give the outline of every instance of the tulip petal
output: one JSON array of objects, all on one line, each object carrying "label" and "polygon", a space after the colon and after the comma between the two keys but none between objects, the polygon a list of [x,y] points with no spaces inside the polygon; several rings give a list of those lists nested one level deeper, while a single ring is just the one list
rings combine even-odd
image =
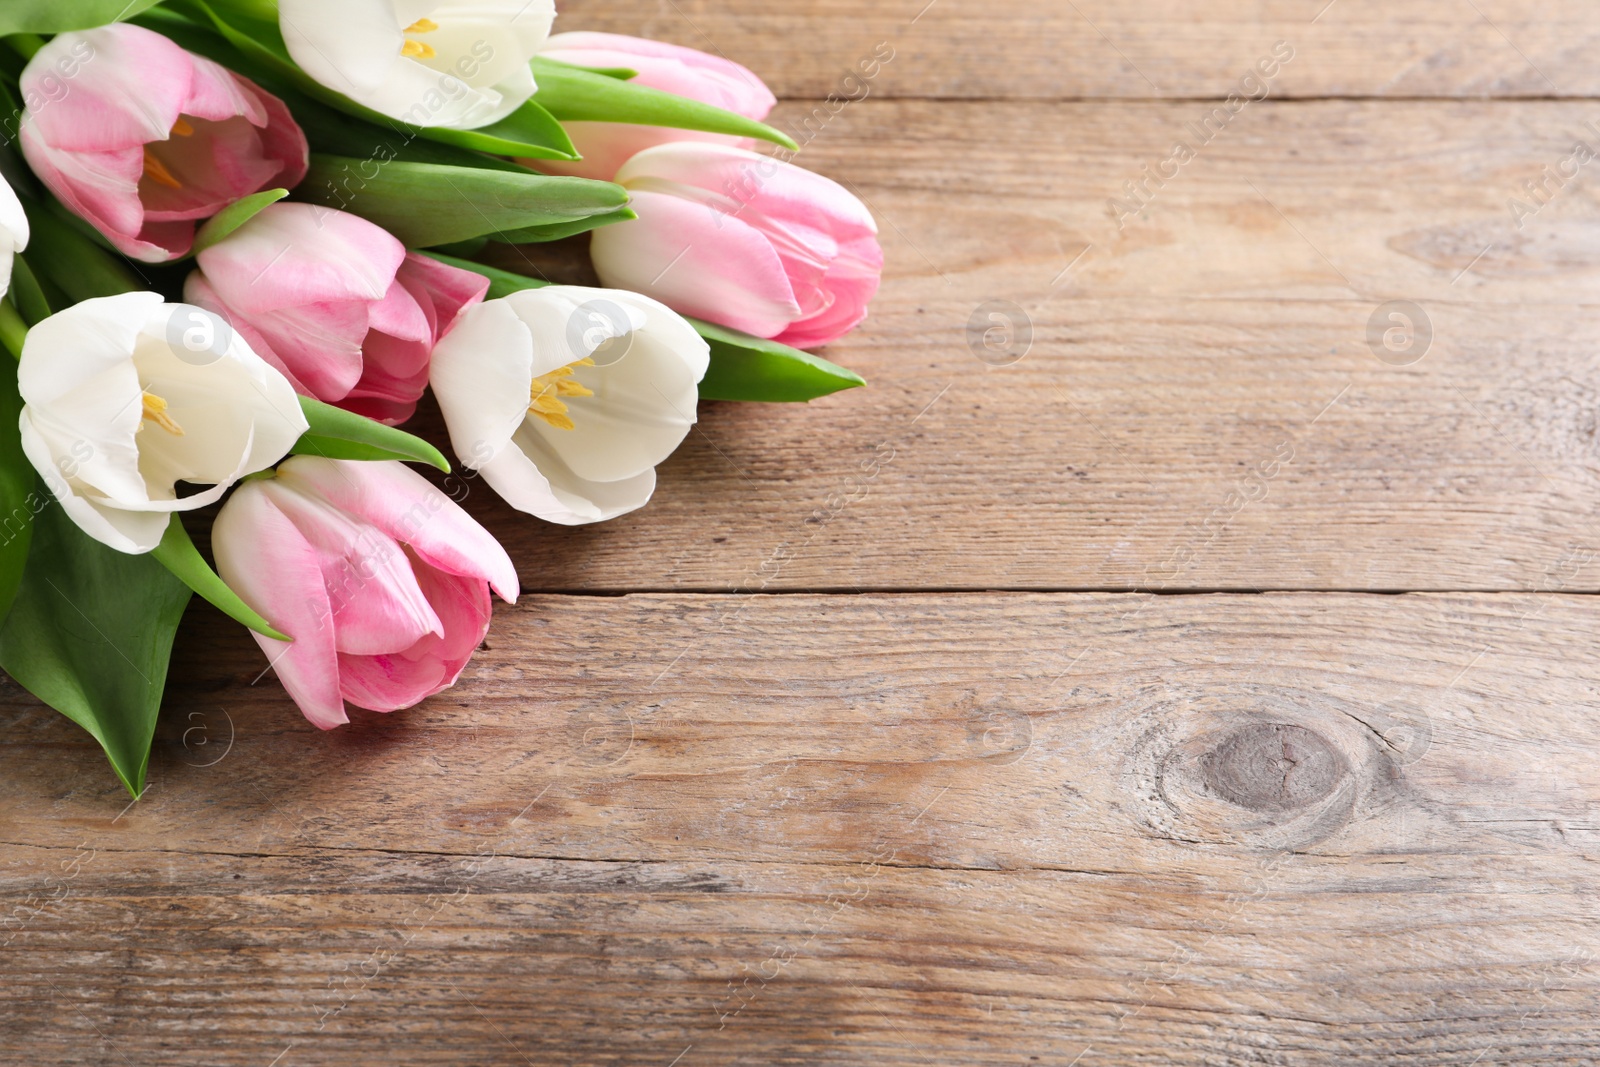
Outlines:
[{"label": "tulip petal", "polygon": [[[125,23],[116,23],[95,29],[57,35],[34,55],[23,71],[20,87],[23,99],[52,101],[42,106],[30,107],[22,128],[59,151],[96,153],[130,148],[167,138],[191,94],[195,58],[161,34]],[[59,72],[76,70],[63,97]]]},{"label": "tulip petal", "polygon": [[[509,448],[479,468],[479,473],[501,498],[515,508],[549,522],[565,525],[580,525],[609,520],[636,510],[648,503],[656,487],[656,473],[653,468],[629,479],[604,483],[586,482],[572,474],[553,453],[541,454],[538,463],[520,448]],[[533,450],[543,448],[542,442],[536,438],[528,443]]]},{"label": "tulip petal", "polygon": [[644,293],[685,314],[703,318],[761,337],[775,336],[801,314],[784,266],[768,240],[758,230],[734,215],[663,193],[633,190],[630,205],[639,218],[598,229],[592,235],[591,258],[605,287]]},{"label": "tulip petal", "polygon": [[262,489],[314,549],[329,601],[336,646],[341,653],[372,654],[406,648],[425,635],[442,633],[442,624],[418,585],[406,555],[392,538],[362,517],[328,504],[318,493],[308,492],[295,478],[282,475],[262,483]]},{"label": "tulip petal", "polygon": [[447,334],[466,310],[482,302],[489,288],[489,280],[481,274],[454,267],[417,253],[408,253],[397,273],[397,278],[423,307],[432,309],[435,341]]},{"label": "tulip petal", "polygon": [[404,709],[453,685],[488,631],[492,612],[488,589],[484,580],[447,573],[414,556],[410,559],[420,586],[443,621],[443,635],[427,635],[402,651],[368,656],[340,654],[341,689],[345,699],[359,707],[384,713]]},{"label": "tulip petal", "polygon": [[505,450],[527,416],[533,377],[533,335],[506,300],[494,300],[469,309],[453,329],[433,350],[429,381],[439,402],[456,456],[470,469],[478,469]]},{"label": "tulip petal", "polygon": [[514,603],[520,588],[514,565],[499,543],[463,509],[417,473],[398,462],[348,462],[298,455],[280,466],[278,480],[326,500],[331,506],[361,517],[388,536],[410,548],[424,561],[448,573],[487,580],[505,601]]},{"label": "tulip petal", "polygon": [[308,204],[281,202],[266,207],[226,239],[199,253],[196,261],[226,303],[249,317],[262,312],[339,301],[373,301],[385,298],[406,255],[403,245],[381,228],[357,216]]},{"label": "tulip petal", "polygon": [[290,644],[253,634],[282,683],[309,721],[324,730],[349,722],[340,691],[338,654],[335,645],[332,608],[314,548],[263,490],[259,482],[243,485],[225,504],[214,523],[212,541],[219,575],[249,606],[295,640]]},{"label": "tulip petal", "polygon": [[[605,302],[623,307],[630,315],[632,330],[619,344],[608,346],[598,366],[575,366],[572,376],[595,395],[565,398],[575,423],[573,429],[559,429],[531,418],[517,440],[527,446],[534,437],[542,443],[534,461],[553,453],[572,474],[585,482],[615,482],[631,479],[663,462],[680,444],[697,418],[698,384],[710,363],[708,345],[688,323],[659,302],[635,293],[558,285],[530,294],[519,306],[525,322],[534,327],[532,308],[544,309],[566,333],[581,307]],[[548,337],[547,332],[534,329],[536,348],[557,348],[564,360],[590,355],[588,351],[571,353],[569,337]],[[606,335],[623,332],[613,324]],[[536,355],[535,373],[544,369]],[[593,332],[584,341],[601,339]]]}]

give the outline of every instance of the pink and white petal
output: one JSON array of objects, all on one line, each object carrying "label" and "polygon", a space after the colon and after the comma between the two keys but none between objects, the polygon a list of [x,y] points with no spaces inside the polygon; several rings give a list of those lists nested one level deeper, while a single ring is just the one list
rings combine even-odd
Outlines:
[{"label": "pink and white petal", "polygon": [[194,118],[217,121],[243,116],[252,126],[261,127],[267,123],[267,115],[259,97],[249,89],[244,81],[217,63],[199,56],[191,55],[193,75],[188,94],[182,108],[183,114]]},{"label": "pink and white petal", "polygon": [[[189,96],[195,58],[161,34],[121,22],[90,30],[57,35],[34,55],[21,74],[22,98],[50,100],[50,104],[29,110],[23,122],[56,149],[74,152],[102,152],[135,147],[167,137]],[[59,70],[76,69],[67,94],[61,97]]]},{"label": "pink and white petal", "polygon": [[427,312],[404,284],[397,279],[390,284],[383,298],[368,304],[368,322],[370,330],[377,331],[397,339],[426,343],[430,348],[434,338],[433,325]]},{"label": "pink and white petal", "polygon": [[278,187],[293,189],[305,178],[309,164],[309,148],[306,136],[283,101],[241,76],[234,76],[250,93],[254,94],[266,117],[266,123],[261,130],[262,149],[268,158],[276,161],[279,169],[271,184]]},{"label": "pink and white petal", "polygon": [[407,708],[453,685],[487,633],[493,612],[487,584],[481,579],[453,575],[433,567],[420,559],[413,559],[417,580],[444,623],[444,636],[428,635],[403,652],[377,656],[341,655],[341,680],[344,697],[352,704],[373,711],[388,712]]},{"label": "pink and white petal", "polygon": [[310,395],[329,403],[342,399],[359,382],[364,366],[362,348],[366,335],[366,304],[359,302],[315,304],[244,316],[267,341],[278,356],[293,372],[294,377],[310,390]]},{"label": "pink and white petal", "polygon": [[264,209],[226,239],[200,253],[196,260],[229,305],[248,315],[312,303],[380,300],[387,294],[406,253],[400,242],[376,225],[351,214],[304,203],[279,202]]},{"label": "pink and white petal", "polygon": [[340,690],[339,668],[331,606],[315,550],[261,489],[259,481],[242,485],[226,503],[214,523],[212,541],[219,575],[247,604],[295,641],[286,644],[258,634],[253,634],[283,684],[309,721],[324,730],[349,722]]},{"label": "pink and white petal", "polygon": [[590,68],[628,68],[638,72],[634,83],[708,103],[756,119],[764,119],[776,102],[769,88],[751,70],[724,58],[670,43],[620,35],[582,31],[553,35],[539,53],[543,57]]},{"label": "pink and white petal", "polygon": [[866,205],[836,182],[798,166],[741,148],[709,143],[681,142],[654,147],[633,158],[618,172],[616,181],[631,188],[639,181],[665,182],[699,189],[707,193],[730,198],[764,216],[797,227],[829,233],[841,241],[878,230]]},{"label": "pink and white petal", "polygon": [[487,580],[506,601],[514,603],[520,589],[514,565],[500,544],[456,503],[420,475],[398,462],[357,462],[295,456],[279,467],[279,479],[321,497],[334,507],[359,516],[408,547],[429,564],[453,574]]},{"label": "pink and white petal", "polygon": [[594,230],[590,255],[605,287],[630,290],[651,296],[683,314],[707,319],[762,337],[775,336],[801,314],[782,261],[763,234],[737,217],[664,193],[633,191],[631,205],[639,218]]},{"label": "pink and white petal", "polygon": [[436,341],[449,333],[462,314],[484,300],[489,287],[489,280],[482,275],[445,264],[426,256],[410,252],[397,272],[397,278],[425,309],[431,303]]},{"label": "pink and white petal", "polygon": [[218,315],[243,339],[250,349],[287,378],[297,393],[307,396],[315,396],[296,377],[291,370],[278,356],[268,341],[240,315],[227,307],[206,279],[201,270],[192,270],[184,283],[183,301]]},{"label": "pink and white petal", "polygon": [[68,153],[59,151],[46,144],[31,125],[24,125],[20,135],[21,146],[30,166],[45,185],[65,204],[115,243],[138,244],[137,237],[144,222],[144,210],[139,198],[139,185],[143,170],[142,150],[137,147],[101,153]]}]

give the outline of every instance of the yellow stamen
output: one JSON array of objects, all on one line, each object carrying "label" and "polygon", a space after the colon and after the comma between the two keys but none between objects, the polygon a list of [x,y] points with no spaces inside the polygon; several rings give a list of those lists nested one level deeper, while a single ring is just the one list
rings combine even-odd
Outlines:
[{"label": "yellow stamen", "polygon": [[403,32],[407,34],[422,34],[429,33],[439,30],[438,24],[427,18],[421,18],[407,27]]},{"label": "yellow stamen", "polygon": [[[176,436],[183,436],[185,432],[182,428],[167,412],[169,406],[166,400],[150,392],[142,392],[142,409],[143,419],[152,422],[164,430]],[[143,421],[138,428],[143,429]]]},{"label": "yellow stamen", "polygon": [[186,120],[180,116],[171,129],[171,133],[176,136],[187,137],[192,136],[195,131],[194,127]]},{"label": "yellow stamen", "polygon": [[147,147],[144,153],[144,174],[159,184],[174,189],[182,189],[182,184]]},{"label": "yellow stamen", "polygon": [[565,430],[575,430],[575,424],[568,413],[570,409],[558,397],[580,397],[596,395],[572,377],[575,366],[595,366],[593,358],[585,358],[533,379],[530,391],[529,415],[539,418],[554,428]]},{"label": "yellow stamen", "polygon": [[401,53],[403,57],[427,59],[437,57],[436,49],[425,43],[407,39],[403,45]]}]

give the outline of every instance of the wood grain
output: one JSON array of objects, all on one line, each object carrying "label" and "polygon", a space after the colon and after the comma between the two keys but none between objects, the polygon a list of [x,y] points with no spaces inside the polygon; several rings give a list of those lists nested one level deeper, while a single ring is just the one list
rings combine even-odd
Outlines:
[{"label": "wood grain", "polygon": [[[1569,102],[1270,102],[1248,106],[1121,229],[1107,202],[1208,112],[1194,103],[1041,104],[868,101],[845,110],[799,158],[865,195],[881,221],[890,268],[868,324],[827,354],[867,375],[873,386],[802,406],[705,405],[700,426],[664,468],[656,500],[640,513],[589,530],[552,529],[497,505],[480,485],[455,486],[518,558],[530,590],[989,589],[1600,589],[1595,567],[1567,573],[1566,560],[1592,557],[1597,404],[1592,355],[1600,347],[1593,189],[1579,181],[1518,227],[1506,206],[1518,183],[1561,159],[1593,108]],[[969,349],[969,324],[980,304],[1011,301],[1032,321],[1032,348],[1013,366],[988,366]],[[1380,360],[1369,343],[1370,322],[1390,300],[1418,303],[1433,334],[1411,366]],[[571,251],[502,254],[503,265],[577,278]]]},{"label": "wood grain", "polygon": [[198,624],[187,631],[149,796],[128,808],[84,735],[10,685],[1,692],[6,775],[0,786],[4,1058],[53,1063],[382,1064],[655,1063],[1070,1063],[1173,1064],[1591,1063],[1600,1045],[1596,854],[1600,791],[1592,773],[1600,699],[1586,663],[1599,608],[1591,597],[1553,595],[1011,596],[533,597],[505,613],[459,689],[416,710],[318,734],[272,685],[245,685],[258,657],[236,632]]},{"label": "wood grain", "polygon": [[810,0],[802,5],[769,0],[664,0],[653,5],[622,5],[603,0],[573,0],[563,5],[557,29],[600,30],[659,38],[727,56],[754,69],[783,97],[813,99],[862,93],[858,63],[886,43],[896,56],[868,85],[875,95],[929,98],[1223,98],[1279,40],[1293,43],[1301,56],[1284,71],[1276,91],[1289,96],[1499,97],[1594,96],[1600,87],[1592,57],[1600,40],[1600,26],[1586,0],[1259,0],[1245,5],[1224,0],[1081,0],[1045,4],[1011,0],[908,0],[866,5],[847,0]]}]

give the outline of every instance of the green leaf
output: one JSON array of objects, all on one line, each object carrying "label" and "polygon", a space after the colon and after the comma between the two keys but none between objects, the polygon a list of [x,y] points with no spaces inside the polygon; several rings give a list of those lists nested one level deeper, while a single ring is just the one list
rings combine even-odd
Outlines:
[{"label": "green leaf", "polygon": [[786,135],[761,122],[712,105],[611,77],[606,74],[536,56],[530,63],[539,89],[533,99],[560,121],[595,121],[669,127],[757,138],[775,143],[791,150],[798,150],[798,145]]},{"label": "green leaf", "polygon": [[[829,361],[795,348],[687,316],[684,317],[710,345],[711,359],[707,374],[698,387],[701,399],[770,402],[804,402],[867,383],[860,376]],[[520,290],[543,288],[551,283],[431,251],[430,257],[452,266],[478,273],[490,280],[487,299],[498,299]]]},{"label": "green leaf", "polygon": [[129,18],[156,5],[162,0],[5,0],[0,7],[0,35],[24,33],[51,34],[92,28]]},{"label": "green leaf", "polygon": [[236,621],[257,632],[276,640],[289,641],[294,639],[274,629],[270,623],[250,608],[216,573],[195,547],[178,514],[174,513],[160,543],[151,555],[189,588]]},{"label": "green leaf", "polygon": [[49,499],[36,494],[37,476],[22,450],[18,424],[22,405],[15,373],[0,373],[0,620],[9,612],[21,583],[31,541],[34,513]]},{"label": "green leaf", "polygon": [[581,158],[560,121],[534,99],[530,99],[510,115],[496,123],[470,130],[461,130],[438,127],[419,127],[419,134],[432,140],[482,152],[518,157],[569,160]]},{"label": "green leaf", "polygon": [[197,254],[214,245],[238,229],[266,207],[288,196],[288,189],[278,188],[252,194],[234,202],[207,221],[197,232],[192,253]]},{"label": "green leaf", "polygon": [[299,400],[310,427],[290,451],[295,454],[319,455],[327,458],[369,460],[399,460],[426,463],[446,473],[451,471],[449,463],[435,447],[409,433],[302,395]]},{"label": "green leaf", "polygon": [[93,298],[145,290],[151,288],[138,279],[115,254],[103,248],[94,240],[49,208],[42,209],[32,202],[24,202],[30,226],[30,265],[35,266],[74,303]]},{"label": "green leaf", "polygon": [[312,157],[310,174],[298,191],[304,199],[359,215],[385,228],[410,247],[424,247],[537,227],[576,226],[574,233],[593,228],[597,217],[609,216],[626,207],[629,194],[618,185],[586,179],[397,161],[376,165],[371,161],[319,154]]},{"label": "green leaf", "polygon": [[779,402],[803,402],[867,384],[862,377],[829,361],[795,348],[706,322],[691,319],[697,330],[709,343],[711,351],[710,367],[700,386],[701,399],[716,400]]},{"label": "green leaf", "polygon": [[[87,730],[102,746],[119,778],[134,797],[142,793],[150,748],[166,679],[174,635],[191,591],[152,557],[120,553],[85,535],[53,500],[35,516],[35,533],[20,589],[0,634],[0,666],[22,686]],[[39,485],[35,493],[48,501],[48,490]]]},{"label": "green leaf", "polygon": [[50,304],[37,278],[23,256],[19,255],[13,258],[13,267],[9,296],[15,304],[25,323],[32,326],[52,314]]},{"label": "green leaf", "polygon": [[606,225],[636,219],[636,213],[629,208],[622,208],[615,211],[570,222],[531,227],[497,233],[495,240],[510,244],[526,244],[550,242],[594,230]]},{"label": "green leaf", "polygon": [[204,0],[182,0],[181,6],[190,7],[208,19],[222,36],[257,69],[267,69],[311,96],[356,117],[418,137],[488,153],[534,158],[577,159],[577,153],[561,124],[540,105],[531,100],[502,121],[472,131],[417,126],[383,116],[318,83],[303,72],[290,57],[276,22],[231,9],[224,16]]}]

